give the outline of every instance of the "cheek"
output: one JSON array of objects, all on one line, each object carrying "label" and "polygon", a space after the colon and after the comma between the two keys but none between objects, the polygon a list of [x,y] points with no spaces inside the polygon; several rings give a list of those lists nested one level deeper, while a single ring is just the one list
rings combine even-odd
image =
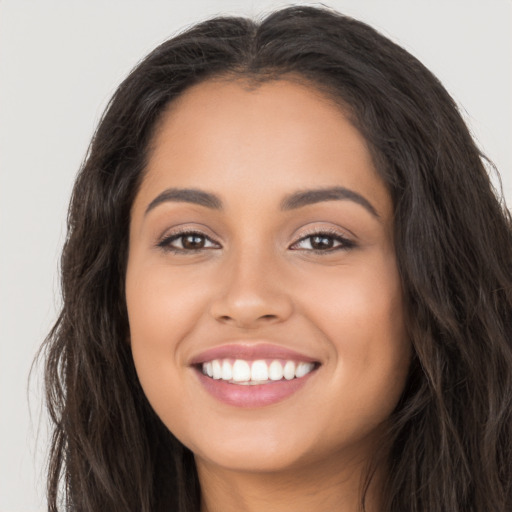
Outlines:
[{"label": "cheek", "polygon": [[392,412],[403,390],[408,370],[411,350],[405,327],[401,286],[394,258],[360,268],[348,267],[338,272],[338,277],[326,276],[305,283],[308,290],[302,305],[303,310],[314,325],[321,330],[324,338],[330,342],[331,358],[325,369],[331,371],[331,381],[336,392],[331,395],[332,403],[328,411],[340,421],[333,421],[332,425],[350,417],[369,425],[381,422]]},{"label": "cheek", "polygon": [[378,346],[370,347],[375,339],[400,339],[404,337],[403,301],[400,281],[394,258],[378,258],[363,265],[347,265],[341,268],[333,268],[331,272],[312,273],[308,276],[304,274],[300,293],[303,310],[312,318],[312,322],[322,328],[341,353],[359,351],[364,352],[364,348],[379,350]]},{"label": "cheek", "polygon": [[132,343],[138,344],[142,339],[145,345],[155,345],[168,352],[175,350],[179,341],[184,338],[193,327],[204,309],[207,296],[203,278],[196,273],[170,271],[165,263],[158,263],[128,266],[126,285],[126,296]]},{"label": "cheek", "polygon": [[131,350],[139,380],[149,401],[159,415],[164,415],[167,408],[171,411],[181,407],[186,399],[183,388],[183,375],[184,369],[181,349],[183,341],[194,328],[205,306],[205,289],[194,282],[195,278],[187,273],[171,272],[161,262],[139,263],[134,256],[128,265],[126,281],[126,297],[129,322]]}]

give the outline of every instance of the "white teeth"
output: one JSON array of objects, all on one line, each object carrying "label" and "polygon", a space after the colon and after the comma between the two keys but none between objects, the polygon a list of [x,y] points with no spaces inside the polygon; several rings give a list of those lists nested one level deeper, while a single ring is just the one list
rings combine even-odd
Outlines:
[{"label": "white teeth", "polygon": [[255,385],[269,383],[273,381],[290,380],[303,377],[312,371],[315,367],[315,363],[297,362],[290,360],[286,361],[278,360],[272,360],[269,365],[265,360],[248,361],[239,359],[234,361],[227,359],[216,359],[202,364],[202,373],[216,380],[221,380],[244,385]]},{"label": "white teeth", "polygon": [[247,361],[241,360],[236,360],[233,365],[232,370],[232,379],[236,382],[248,381],[251,380],[251,369]]},{"label": "white teeth", "polygon": [[216,379],[221,379],[222,377],[222,368],[219,360],[213,360],[212,362],[213,374],[213,378]]},{"label": "white teeth", "polygon": [[232,366],[229,361],[225,360],[224,360],[222,364],[222,380],[231,380],[233,377],[232,370]]},{"label": "white teeth", "polygon": [[286,380],[290,380],[294,378],[295,376],[295,363],[292,361],[287,361],[283,369],[283,375]]},{"label": "white teeth", "polygon": [[212,362],[207,362],[207,363],[203,365],[203,372],[205,372],[209,377],[213,377],[213,367]]},{"label": "white teeth", "polygon": [[295,372],[295,377],[300,378],[304,376],[312,371],[314,367],[314,363],[306,363],[302,362],[297,365],[297,368]]},{"label": "white teeth", "polygon": [[269,368],[264,360],[257,360],[252,363],[251,370],[251,380],[256,381],[264,381],[268,380],[269,374]]},{"label": "white teeth", "polygon": [[269,367],[269,372],[268,370],[270,380],[275,381],[281,380],[283,377],[283,368],[280,362],[275,360],[271,363]]}]

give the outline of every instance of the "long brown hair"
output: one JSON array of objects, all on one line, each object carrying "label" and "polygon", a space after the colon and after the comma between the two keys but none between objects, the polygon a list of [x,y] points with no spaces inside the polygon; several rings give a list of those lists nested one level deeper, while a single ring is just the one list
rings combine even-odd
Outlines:
[{"label": "long brown hair", "polygon": [[209,77],[231,75],[257,81],[273,80],[292,73],[338,100],[368,142],[378,169],[393,198],[396,253],[405,297],[407,325],[414,353],[406,389],[390,420],[388,461],[389,472],[383,511],[433,512],[512,511],[512,232],[510,215],[492,188],[483,159],[450,96],[433,75],[411,55],[363,23],[323,8],[293,7],[274,12],[259,23],[243,18],[227,17],[208,20],[167,41],[145,58],[120,85],[102,118],[76,182],[69,211],[68,234],[61,261],[63,309],[45,343],[47,403],[54,427],[49,461],[48,498],[50,511],[62,509],[80,512],[115,511],[153,512],[159,510],[198,512],[200,490],[192,454],[165,428],[149,405],[138,382],[130,350],[124,287],[131,206],[145,168],[148,146],[163,110],[186,88]]}]

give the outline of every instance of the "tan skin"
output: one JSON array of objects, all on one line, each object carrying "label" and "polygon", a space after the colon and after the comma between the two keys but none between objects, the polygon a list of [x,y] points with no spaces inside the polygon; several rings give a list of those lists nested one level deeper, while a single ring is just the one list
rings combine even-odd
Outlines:
[{"label": "tan skin", "polygon": [[[168,110],[155,136],[146,174],[132,208],[126,290],[133,356],[140,381],[153,408],[168,428],[194,453],[202,490],[202,512],[306,512],[332,510],[355,512],[359,507],[361,480],[386,421],[402,393],[410,359],[410,346],[404,327],[402,294],[392,236],[392,205],[389,193],[377,174],[364,139],[348,121],[340,109],[313,88],[283,79],[251,88],[237,80],[210,80],[189,89]],[[295,350],[317,360],[319,365],[301,389],[285,399],[264,407],[244,408],[222,403],[204,390],[190,361],[201,351],[235,342],[249,344],[267,343]],[[215,195],[222,203],[221,209],[181,200],[162,200],[148,210],[148,206],[167,189],[199,189]],[[335,187],[354,192],[343,197],[323,199],[283,210],[282,201],[297,192]],[[380,468],[369,494],[369,512],[379,511],[378,481],[386,469]],[[196,233],[193,245],[186,232]]]}]

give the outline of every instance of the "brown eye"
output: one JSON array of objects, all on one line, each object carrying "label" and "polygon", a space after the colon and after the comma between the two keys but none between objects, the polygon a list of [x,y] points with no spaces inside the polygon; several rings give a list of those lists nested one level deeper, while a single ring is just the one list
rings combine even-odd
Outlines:
[{"label": "brown eye", "polygon": [[215,242],[205,235],[198,232],[186,232],[184,233],[173,234],[164,238],[158,245],[161,248],[165,250],[178,253],[191,252],[219,248],[219,244]]},{"label": "brown eye", "polygon": [[311,247],[315,250],[324,250],[333,249],[335,240],[331,237],[325,236],[311,236],[310,241]]},{"label": "brown eye", "polygon": [[205,237],[197,234],[190,234],[188,235],[184,235],[181,237],[182,241],[182,248],[190,250],[195,250],[204,248],[206,242]]},{"label": "brown eye", "polygon": [[340,250],[347,250],[355,247],[355,243],[352,241],[336,233],[337,234],[324,233],[320,232],[315,234],[309,235],[302,238],[291,246],[291,250],[300,250],[321,253],[333,252]]}]

